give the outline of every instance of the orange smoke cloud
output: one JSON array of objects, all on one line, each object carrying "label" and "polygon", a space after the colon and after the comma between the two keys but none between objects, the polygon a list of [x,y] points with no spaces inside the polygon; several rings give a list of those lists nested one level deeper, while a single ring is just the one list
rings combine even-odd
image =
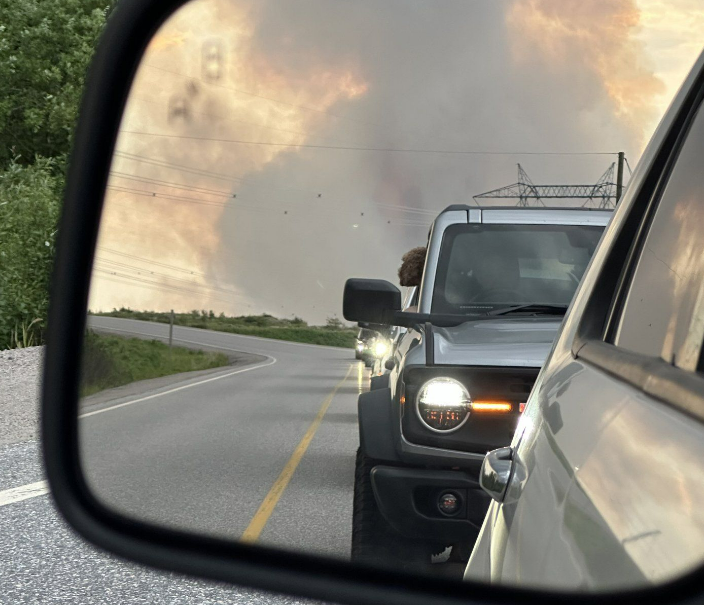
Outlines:
[{"label": "orange smoke cloud", "polygon": [[[295,72],[286,72],[275,58],[268,57],[256,48],[252,9],[244,3],[221,0],[194,0],[171,17],[156,35],[148,47],[132,88],[116,147],[121,153],[114,158],[98,245],[98,258],[89,307],[96,310],[122,306],[144,309],[219,309],[229,313],[246,312],[246,300],[228,280],[228,272],[218,265],[219,227],[224,212],[260,212],[275,202],[276,192],[262,190],[257,199],[235,194],[242,184],[282,153],[291,153],[316,133],[325,112],[340,101],[357,98],[368,90],[354,66],[313,63]],[[221,139],[277,142],[277,146],[229,144]]]},{"label": "orange smoke cloud", "polygon": [[646,56],[644,45],[638,37],[640,25],[640,12],[634,0],[517,0],[507,13],[507,24],[512,41],[512,49],[515,62],[520,65],[538,50],[549,70],[570,72],[585,67],[595,76],[595,84],[601,87],[613,108],[615,116],[628,127],[638,148],[642,148],[661,109],[657,98],[665,92],[665,85],[656,75]]},{"label": "orange smoke cloud", "polygon": [[188,38],[188,32],[174,32],[170,33],[160,32],[153,37],[148,46],[147,50],[147,54],[152,52],[170,48],[173,47],[182,45]]}]

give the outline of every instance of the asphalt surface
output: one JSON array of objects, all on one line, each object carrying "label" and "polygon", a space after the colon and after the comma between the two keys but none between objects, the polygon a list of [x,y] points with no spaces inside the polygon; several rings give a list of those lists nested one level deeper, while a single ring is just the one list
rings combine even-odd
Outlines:
[{"label": "asphalt surface", "polygon": [[[0,506],[0,605],[230,605],[293,605],[314,604],[293,597],[187,578],[122,561],[87,544],[69,529],[54,509],[49,494]],[[0,447],[0,491],[40,480],[42,473],[37,442],[27,442]]]},{"label": "asphalt surface", "polygon": [[[110,505],[133,516],[182,529],[237,539],[247,532],[251,542],[345,558],[349,557],[354,459],[357,442],[356,398],[368,379],[351,351],[174,327],[175,344],[245,352],[257,355],[238,365],[201,375],[178,377],[158,384],[146,383],[142,393],[118,391],[82,409],[81,430],[83,465],[98,496]],[[118,561],[80,542],[56,515],[47,494],[0,506],[0,603],[115,603],[294,603],[295,599],[180,578]],[[0,492],[42,479],[35,442],[0,447]],[[163,338],[169,334],[166,325],[108,318],[91,318],[92,324],[119,334]],[[262,512],[262,504],[273,489],[275,505]]]},{"label": "asphalt surface", "polygon": [[43,347],[31,347],[27,348],[0,351],[0,447],[14,443],[32,440],[36,440],[38,431],[38,408],[40,375],[43,359]]}]

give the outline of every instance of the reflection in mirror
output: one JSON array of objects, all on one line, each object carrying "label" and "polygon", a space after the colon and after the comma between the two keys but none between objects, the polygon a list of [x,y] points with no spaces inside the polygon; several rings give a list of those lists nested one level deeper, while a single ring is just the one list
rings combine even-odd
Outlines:
[{"label": "reflection in mirror", "polygon": [[[534,458],[522,461],[505,449],[499,474],[486,467],[480,487],[480,469],[486,452],[511,445],[515,429],[530,442],[539,423],[524,407],[568,306],[613,210],[620,149],[635,161],[660,112],[653,73],[615,63],[615,74],[603,75],[599,61],[614,49],[600,38],[612,34],[632,45],[621,52],[649,56],[645,43],[636,42],[628,21],[614,34],[610,15],[587,15],[595,39],[568,34],[578,17],[545,3],[445,1],[441,3],[320,0],[193,0],[170,18],[149,44],[132,86],[114,152],[94,266],[84,353],[80,425],[82,462],[89,484],[102,502],[125,515],[176,529],[461,580],[488,509],[508,530],[512,519],[531,512],[498,502],[532,487],[544,495],[533,523],[523,521],[513,564],[532,586],[614,588],[620,582],[603,578],[595,557],[619,557],[625,550],[583,492],[567,522],[559,516],[572,479],[562,463],[588,464],[588,445],[598,440],[587,424],[610,413],[608,399],[593,404],[594,418],[579,420],[564,399],[549,408],[550,443],[538,443]],[[547,204],[570,210],[547,209],[528,173],[539,183],[593,184]],[[540,579],[543,554],[564,537],[573,559],[557,549],[565,569]],[[396,326],[378,324],[399,302],[405,311],[419,313],[418,321]],[[558,463],[547,484],[529,466],[551,451]],[[648,92],[634,105],[614,87],[638,80]],[[549,16],[564,24],[553,47],[544,42],[541,23]],[[598,553],[578,536],[597,524],[606,537]],[[468,578],[491,579],[476,551]],[[648,580],[630,567],[621,577],[627,586]],[[346,279],[367,277],[345,291],[349,314],[342,316]],[[574,532],[555,539],[554,527]],[[476,546],[488,549],[487,534]],[[576,378],[569,394],[582,388]]]}]

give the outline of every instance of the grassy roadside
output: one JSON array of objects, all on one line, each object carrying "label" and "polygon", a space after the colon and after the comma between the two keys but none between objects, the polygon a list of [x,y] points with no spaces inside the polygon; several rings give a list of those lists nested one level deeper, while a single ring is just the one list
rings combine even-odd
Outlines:
[{"label": "grassy roadside", "polygon": [[84,341],[81,395],[87,396],[103,390],[142,380],[160,377],[183,372],[215,368],[228,365],[230,360],[225,354],[174,347],[170,351],[168,345],[159,341],[100,335],[88,331]]},{"label": "grassy roadside", "polygon": [[[310,326],[300,318],[282,319],[267,315],[228,317],[223,314],[216,315],[211,311],[195,311],[188,313],[176,313],[174,321],[175,325],[213,330],[217,331],[311,344],[351,348],[355,347],[356,329],[346,327],[336,318],[330,318],[325,326]],[[124,308],[105,313],[100,313],[96,315],[165,323],[170,323],[170,314],[165,312],[137,311]]]}]

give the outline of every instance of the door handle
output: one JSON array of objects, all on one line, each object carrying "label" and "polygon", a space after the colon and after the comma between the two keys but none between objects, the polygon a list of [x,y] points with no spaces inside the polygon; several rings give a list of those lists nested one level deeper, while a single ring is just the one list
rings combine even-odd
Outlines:
[{"label": "door handle", "polygon": [[501,502],[505,497],[513,465],[513,451],[511,447],[505,447],[488,452],[483,461],[480,476],[480,485],[484,491],[492,497],[495,501]]}]

